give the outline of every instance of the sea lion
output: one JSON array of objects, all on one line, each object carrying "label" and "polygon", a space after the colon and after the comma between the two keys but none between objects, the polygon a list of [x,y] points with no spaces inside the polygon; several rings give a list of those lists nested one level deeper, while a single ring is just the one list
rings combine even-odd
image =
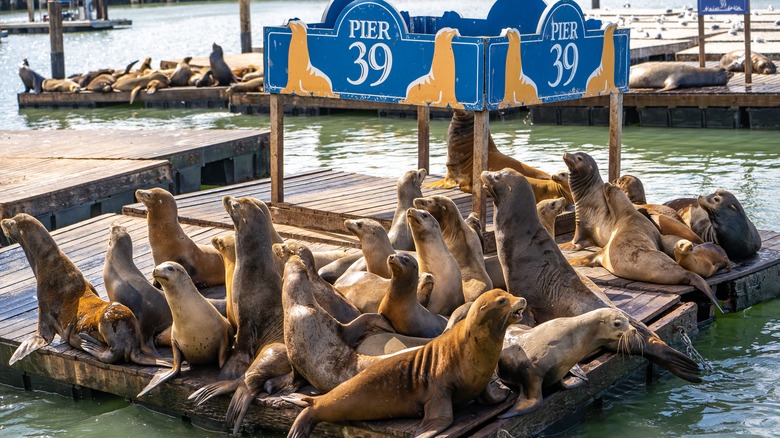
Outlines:
[{"label": "sea lion", "polygon": [[121,359],[141,365],[171,366],[169,362],[151,356],[155,352],[143,343],[138,322],[130,309],[118,302],[106,302],[99,297],[95,289],[69,257],[63,253],[45,227],[34,217],[20,212],[12,218],[0,220],[0,227],[10,242],[18,242],[25,254],[36,279],[38,311],[38,326],[36,332],[20,344],[9,360],[10,366],[38,349],[51,343],[56,334],[74,348],[88,352],[102,362],[113,363]]},{"label": "sea lion", "polygon": [[574,266],[602,266],[616,276],[628,279],[661,284],[689,284],[702,291],[723,314],[723,312],[714,293],[705,280],[695,273],[685,270],[662,251],[661,235],[652,223],[637,210],[623,192],[613,184],[604,184],[603,189],[610,217],[610,227],[614,230],[607,244],[600,250],[590,255],[568,260]]},{"label": "sea lion", "polygon": [[406,171],[397,181],[397,197],[398,201],[391,226],[387,234],[392,246],[396,250],[414,251],[414,242],[408,224],[406,216],[406,211],[413,206],[413,199],[422,197],[421,186],[428,172],[425,169]]},{"label": "sea lion", "polygon": [[543,200],[550,199],[555,199],[563,196],[567,205],[573,203],[573,198],[570,190],[567,184],[563,184],[558,181],[551,178],[549,179],[540,179],[528,177],[527,178],[532,187],[537,203]]},{"label": "sea lion", "polygon": [[202,69],[199,71],[194,72],[189,81],[187,85],[199,87],[204,87],[208,86],[215,85],[215,81],[213,77],[211,69]]},{"label": "sea lion", "polygon": [[88,91],[106,93],[113,91],[113,85],[116,80],[113,75],[109,74],[103,74],[96,77],[86,84],[87,85],[83,88]]},{"label": "sea lion", "polygon": [[96,78],[103,75],[107,75],[114,79],[113,74],[114,69],[101,69],[92,71],[79,75],[75,75],[69,78],[73,80],[82,88],[87,88],[88,85]]},{"label": "sea lion", "polygon": [[150,57],[146,57],[140,66],[134,72],[136,76],[139,76],[147,74],[151,69],[152,58]]},{"label": "sea lion", "polygon": [[138,60],[134,60],[128,64],[124,70],[116,70],[112,72],[112,76],[116,79],[126,75],[131,74],[131,70],[134,65],[138,62]]},{"label": "sea lion", "polygon": [[156,335],[163,339],[166,335],[168,340],[161,339],[162,345],[170,345],[170,329],[172,322],[172,316],[163,292],[152,285],[146,277],[136,266],[133,260],[133,247],[132,240],[125,227],[115,222],[110,226],[110,237],[106,254],[103,273],[103,280],[109,299],[126,305],[133,313],[138,320],[142,340],[150,349],[154,349],[154,342]]},{"label": "sea lion", "polygon": [[209,384],[192,393],[188,398],[199,405],[216,396],[230,393],[234,393],[227,411],[225,421],[230,428],[232,426],[233,434],[238,434],[245,415],[254,399],[263,392],[269,395],[284,390],[297,390],[296,380],[287,355],[287,347],[282,343],[273,343],[265,346],[259,351],[252,363],[244,374],[235,380],[224,380]]},{"label": "sea lion", "polygon": [[621,345],[621,339],[628,336],[633,337],[637,336],[636,330],[631,326],[624,312],[610,308],[600,308],[573,317],[561,317],[548,321],[530,329],[520,325],[513,325],[509,327],[503,341],[503,347],[498,366],[499,377],[510,386],[519,387],[520,391],[516,404],[498,417],[505,418],[532,412],[541,407],[543,398],[542,389],[558,382],[568,389],[580,385],[582,380],[573,386],[564,385],[562,379],[581,360],[594,351],[606,345],[613,344]]},{"label": "sea lion", "polygon": [[360,253],[351,254],[327,264],[318,269],[318,273],[323,279],[329,283],[334,284],[354,263],[363,258],[362,252]]},{"label": "sea lion", "polygon": [[242,81],[234,84],[230,85],[228,92],[230,94],[238,92],[246,93],[247,92],[262,92],[264,89],[264,77],[260,77],[249,80]]},{"label": "sea lion", "polygon": [[182,59],[177,65],[170,77],[170,86],[175,87],[183,86],[187,86],[189,83],[190,77],[194,74],[189,64],[192,58],[191,56],[187,56]]},{"label": "sea lion", "polygon": [[657,204],[649,204],[647,201],[643,184],[638,177],[631,175],[623,175],[612,182],[612,183],[622,190],[628,197],[631,202],[639,209],[644,208],[651,214],[663,215],[673,219],[679,222],[683,222],[678,212],[674,209],[665,205]]},{"label": "sea lion", "polygon": [[464,303],[462,276],[458,263],[447,247],[439,223],[428,211],[411,208],[406,211],[417,251],[420,271],[432,274],[435,280],[435,284],[426,308],[433,313],[447,316],[456,308]]},{"label": "sea lion", "polygon": [[140,398],[161,384],[175,377],[180,372],[183,359],[191,365],[211,364],[216,363],[221,367],[226,362],[234,332],[229,322],[200,294],[183,266],[175,262],[168,261],[157,265],[153,272],[153,277],[161,284],[173,318],[172,331],[173,369],[157,373],[148,384],[136,397]]},{"label": "sea lion", "polygon": [[[598,308],[615,307],[603,291],[590,281],[584,282],[560,251],[552,238],[541,224],[533,208],[534,202],[532,190],[523,176],[509,168],[499,172],[483,172],[480,178],[494,201],[494,218],[497,252],[503,269],[508,291],[513,294],[522,294],[528,301],[530,318],[529,324],[540,323],[564,316],[576,316]],[[671,348],[641,322],[629,317],[631,324],[641,334],[642,342],[630,342],[629,349],[631,354],[643,356],[680,377],[693,382],[700,382],[698,365],[685,355]],[[614,352],[618,345],[609,345]]]},{"label": "sea lion", "polygon": [[237,82],[237,78],[233,74],[229,67],[225,61],[222,47],[215,43],[212,43],[212,51],[209,57],[209,63],[213,76],[217,83],[217,85],[224,86],[228,86],[233,82]]},{"label": "sea lion", "polygon": [[[344,275],[337,280],[333,286],[351,303],[362,313],[374,313],[378,312],[379,306],[390,287],[390,279],[386,279],[375,274],[363,271],[359,271]],[[434,283],[432,274],[421,272],[418,282],[418,301],[423,305],[427,307],[431,297]]]},{"label": "sea lion", "polygon": [[306,268],[312,287],[312,292],[319,305],[339,322],[346,324],[352,321],[359,316],[361,312],[339,291],[332,285],[320,277],[317,273],[314,257],[310,249],[301,243],[295,242],[282,243],[284,244],[275,243],[273,246],[273,253],[286,264],[286,263],[292,255],[297,255]]},{"label": "sea lion", "polygon": [[[697,200],[698,206],[706,212],[717,240],[713,242],[697,232],[705,241],[716,243],[723,248],[731,259],[743,259],[753,255],[761,248],[762,242],[761,237],[754,225],[735,196],[727,190],[719,189],[715,193],[705,196],[699,196]],[[706,229],[706,223],[701,225]]]},{"label": "sea lion", "polygon": [[45,78],[30,68],[27,58],[25,58],[20,66],[18,73],[25,87],[24,93],[29,93],[30,90],[33,90],[35,94],[40,94],[43,90],[42,85]]},{"label": "sea lion", "polygon": [[661,92],[681,88],[726,85],[732,73],[728,72],[722,68],[710,68],[698,67],[677,62],[647,62],[630,67],[629,88],[659,88]]},{"label": "sea lion", "polygon": [[446,246],[456,261],[461,273],[464,301],[473,301],[481,294],[488,290],[493,289],[493,284],[485,268],[483,251],[479,236],[476,231],[469,226],[461,215],[457,206],[450,198],[438,195],[424,198],[418,198],[414,200],[414,207],[429,212],[439,224]]},{"label": "sea lion", "polygon": [[722,268],[730,270],[731,264],[725,251],[719,246],[713,243],[708,242],[696,245],[687,240],[679,240],[676,244],[674,250],[674,256],[677,263],[684,268],[699,275],[705,279],[713,275]]},{"label": "sea lion", "polygon": [[457,29],[443,27],[436,32],[434,43],[434,52],[432,56],[430,72],[410,82],[406,91],[406,97],[398,102],[403,104],[426,105],[455,108],[463,108],[463,104],[458,101],[456,94],[456,81],[455,60],[453,48],[453,38],[460,35]]},{"label": "sea lion", "polygon": [[64,92],[77,93],[81,91],[81,87],[75,82],[69,79],[45,79],[42,83],[42,90],[45,92]]},{"label": "sea lion", "polygon": [[154,188],[147,190],[140,189],[135,191],[136,198],[147,207],[147,221],[149,242],[155,265],[168,261],[174,261],[184,266],[194,283],[199,287],[207,287],[224,284],[225,278],[224,263],[220,254],[215,248],[209,245],[196,244],[184,231],[178,221],[178,215],[176,201],[171,193],[161,188]]},{"label": "sea lion", "polygon": [[303,397],[294,403],[307,406],[297,417],[287,438],[309,437],[317,423],[325,421],[365,420],[423,416],[418,438],[436,436],[453,423],[453,407],[463,404],[481,395],[486,403],[501,402],[502,398],[488,394],[489,384],[498,363],[505,331],[509,325],[520,320],[526,304],[525,299],[512,296],[497,288],[480,296],[468,312],[468,316],[449,330],[420,348],[396,354],[370,366],[354,377],[320,397]]},{"label": "sea lion", "polygon": [[[448,128],[447,141],[446,177],[442,180],[424,184],[428,187],[441,188],[449,188],[460,187],[462,191],[471,192],[473,168],[474,122],[473,113],[469,111],[454,109],[451,121]],[[498,170],[508,167],[512,168],[529,177],[540,179],[549,179],[550,175],[540,170],[527,165],[500,152],[497,148],[490,134],[488,140],[488,170]]]},{"label": "sea lion", "polygon": [[563,153],[563,160],[569,171],[569,182],[575,205],[575,231],[571,243],[561,245],[565,248],[571,247],[578,250],[594,244],[601,247],[605,246],[613,230],[607,226],[609,222],[609,214],[602,188],[604,183],[594,159],[586,153]]},{"label": "sea lion", "polygon": [[539,219],[552,238],[555,239],[555,221],[557,217],[563,210],[566,204],[566,199],[562,197],[555,199],[549,199],[538,202],[536,206]]},{"label": "sea lion", "polygon": [[344,274],[366,270],[383,278],[391,278],[391,273],[386,261],[388,256],[395,253],[387,232],[381,224],[373,219],[365,218],[353,220],[349,219],[344,221],[345,228],[359,238],[363,255],[363,259],[357,261],[346,270]]},{"label": "sea lion", "polygon": [[340,323],[321,307],[315,299],[311,280],[308,271],[297,255],[292,255],[286,263],[282,291],[282,303],[284,311],[284,342],[287,347],[289,360],[295,370],[319,391],[326,392],[352,377],[371,363],[381,360],[376,357],[363,356],[356,353],[355,348],[362,337],[370,330],[376,327],[384,331],[393,331],[392,327],[382,316],[375,313],[366,313],[347,324]]},{"label": "sea lion", "polygon": [[225,268],[226,312],[226,317],[235,330],[238,326],[238,322],[233,297],[233,288],[232,286],[236,260],[235,234],[229,234],[227,235],[221,235],[212,237],[211,243],[217,250],[221,254]]},{"label": "sea lion", "polygon": [[220,371],[219,379],[234,379],[243,374],[251,363],[255,354],[261,347],[270,343],[283,341],[283,313],[281,303],[282,280],[274,263],[274,255],[272,249],[272,237],[269,231],[268,218],[259,205],[260,201],[248,197],[236,198],[227,195],[223,199],[223,206],[232,220],[236,230],[235,239],[236,260],[232,288],[232,304],[237,322],[236,343],[228,361]]},{"label": "sea lion", "polygon": [[387,260],[392,276],[389,289],[379,306],[378,313],[388,320],[396,332],[406,336],[433,338],[441,334],[447,324],[447,320],[442,316],[432,313],[418,302],[417,296],[418,274],[418,264],[414,258],[407,254],[389,255]]},{"label": "sea lion", "polygon": [[154,81],[158,84],[163,84],[167,85],[171,82],[166,75],[161,72],[150,71],[152,72],[138,76],[128,75],[120,77],[113,85],[113,89],[119,91],[130,91],[130,103],[132,104],[139,91],[146,88]]},{"label": "sea lion", "polygon": [[[724,54],[721,58],[719,62],[720,67],[730,72],[744,72],[746,58],[744,49],[740,50],[735,50]],[[775,74],[777,70],[776,65],[768,58],[764,55],[751,51],[751,57],[752,72],[758,74]]]}]

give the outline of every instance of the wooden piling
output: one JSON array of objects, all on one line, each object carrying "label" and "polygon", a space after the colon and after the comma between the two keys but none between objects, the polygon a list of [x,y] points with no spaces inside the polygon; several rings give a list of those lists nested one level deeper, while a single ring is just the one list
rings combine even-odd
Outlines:
[{"label": "wooden piling", "polygon": [[747,5],[747,9],[744,18],[744,28],[745,50],[745,61],[743,62],[745,75],[745,84],[752,84],[752,64],[751,41],[750,9],[750,3],[748,0]]},{"label": "wooden piling", "polygon": [[609,181],[613,181],[620,176],[621,153],[622,141],[623,109],[623,93],[618,92],[610,94],[610,119],[609,130],[610,134],[609,139],[609,168],[608,175]]},{"label": "wooden piling", "polygon": [[34,0],[27,0],[27,4],[28,18],[30,22],[34,22]]},{"label": "wooden piling", "polygon": [[698,37],[699,59],[699,67],[705,67],[705,43],[704,20],[704,16],[700,13],[698,16]]},{"label": "wooden piling", "polygon": [[61,4],[56,0],[48,0],[49,30],[51,46],[51,70],[52,78],[57,79],[63,79],[65,75],[63,39],[62,8]]},{"label": "wooden piling", "polygon": [[251,23],[250,4],[250,0],[240,0],[240,27],[241,49],[241,53],[252,53],[251,40]]},{"label": "wooden piling", "polygon": [[486,229],[486,193],[481,184],[481,173],[488,169],[489,116],[487,108],[482,110],[474,112],[474,131],[472,193],[472,211],[478,214],[480,223],[482,230]]},{"label": "wooden piling", "polygon": [[430,108],[427,106],[419,106],[417,109],[418,133],[418,169],[424,168],[428,174],[430,171]]},{"label": "wooden piling", "polygon": [[270,99],[270,120],[271,124],[270,143],[270,174],[272,183],[271,192],[271,201],[274,206],[284,201],[283,180],[284,176],[283,167],[284,110],[283,96],[279,94],[271,94]]}]

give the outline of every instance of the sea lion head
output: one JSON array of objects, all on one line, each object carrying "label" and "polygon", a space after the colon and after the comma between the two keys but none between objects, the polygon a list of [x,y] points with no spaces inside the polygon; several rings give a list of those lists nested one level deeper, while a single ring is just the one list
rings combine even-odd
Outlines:
[{"label": "sea lion head", "polygon": [[387,233],[382,225],[378,222],[372,219],[364,218],[354,220],[350,219],[344,221],[345,227],[357,237],[362,240],[370,237],[379,233]]},{"label": "sea lion head", "polygon": [[626,212],[634,212],[636,209],[623,191],[613,184],[607,183],[603,183],[603,190],[609,209],[613,216]]},{"label": "sea lion head", "polygon": [[750,220],[736,197],[729,191],[719,189],[713,194],[706,196],[701,196],[697,199],[698,203],[707,213],[717,236],[717,242],[726,252],[730,258],[742,258],[750,256],[760,249],[762,244],[761,237],[754,225]]},{"label": "sea lion head", "polygon": [[762,59],[756,63],[756,69],[758,73],[765,74],[776,74],[776,65],[771,61]]},{"label": "sea lion head", "polygon": [[413,199],[413,204],[415,208],[427,211],[438,221],[440,225],[445,224],[442,228],[446,228],[446,220],[453,217],[452,212],[461,215],[455,203],[449,197],[437,195],[426,197]]},{"label": "sea lion head", "polygon": [[416,283],[418,276],[418,263],[414,258],[407,254],[400,253],[398,254],[392,254],[388,256],[387,263],[392,275],[393,279],[406,278],[413,278]]},{"label": "sea lion head", "polygon": [[675,244],[674,251],[675,255],[686,255],[690,254],[693,250],[693,244],[690,240],[682,239]]},{"label": "sea lion head", "polygon": [[623,311],[615,308],[603,308],[591,311],[593,315],[598,321],[598,329],[599,337],[607,341],[623,341],[628,336],[634,336],[637,330],[631,326],[629,319]]},{"label": "sea lion head", "polygon": [[718,215],[733,212],[733,214],[745,215],[744,211],[740,203],[732,193],[726,190],[720,189],[714,193],[706,196],[699,196],[697,200],[698,204],[711,216],[715,216],[715,220],[718,220]]},{"label": "sea lion head", "polygon": [[217,249],[226,261],[230,261],[235,262],[236,255],[235,242],[235,234],[226,234],[224,235],[213,236],[211,240],[212,246]]},{"label": "sea lion head", "polygon": [[441,228],[438,222],[431,214],[424,210],[420,210],[413,208],[408,208],[406,214],[409,225],[413,232],[413,235],[419,238],[424,238],[429,235],[441,233]]},{"label": "sea lion head", "polygon": [[536,205],[535,198],[529,182],[524,176],[515,170],[509,168],[505,168],[499,171],[484,171],[481,175],[483,186],[493,199],[495,205],[497,206],[509,199],[513,199],[514,203],[531,208]]},{"label": "sea lion head", "polygon": [[524,298],[514,296],[500,289],[493,289],[480,295],[470,308],[466,317],[467,324],[470,326],[477,325],[489,327],[492,334],[503,339],[503,334],[509,326],[522,320],[522,314],[526,307],[527,303]]},{"label": "sea lion head", "polygon": [[555,173],[550,176],[550,179],[567,188],[569,187],[569,172],[566,170],[562,170]]},{"label": "sea lion head", "polygon": [[612,182],[625,193],[634,204],[647,204],[643,184],[639,178],[631,175],[623,175]]},{"label": "sea lion head", "polygon": [[404,192],[414,190],[419,193],[420,192],[420,188],[424,180],[427,175],[427,171],[423,168],[416,170],[412,170],[405,172],[397,182],[397,187],[400,191]]},{"label": "sea lion head", "polygon": [[117,250],[128,251],[132,252],[132,240],[125,227],[115,221],[110,226],[110,237],[108,247]]},{"label": "sea lion head", "polygon": [[35,217],[25,213],[17,213],[14,217],[0,221],[0,227],[5,235],[11,242],[26,243],[29,235],[35,228],[46,229]]},{"label": "sea lion head", "polygon": [[582,152],[576,153],[563,153],[563,160],[569,171],[569,182],[573,184],[573,179],[583,178],[589,175],[598,174],[598,166],[596,162],[589,154]]},{"label": "sea lion head", "polygon": [[188,281],[192,284],[192,288],[196,288],[189,275],[181,264],[171,261],[166,261],[156,266],[153,271],[153,276],[156,281],[162,285],[166,295],[166,298],[170,293],[174,293],[183,288],[170,287],[175,284],[180,284]]},{"label": "sea lion head", "polygon": [[148,209],[153,207],[156,205],[170,205],[172,202],[175,206],[175,201],[172,194],[166,190],[161,188],[152,188],[147,190],[141,189],[136,190],[135,195],[137,199],[145,205]]},{"label": "sea lion head", "polygon": [[273,251],[279,259],[285,262],[285,263],[290,260],[292,256],[297,256],[301,261],[303,263],[308,266],[314,267],[315,265],[314,257],[312,251],[304,244],[297,242],[286,242],[284,243],[276,243],[272,245]]},{"label": "sea lion head", "polygon": [[540,201],[537,205],[537,210],[540,216],[547,216],[554,217],[561,213],[561,212],[565,207],[566,203],[565,198],[561,197],[556,199],[548,199]]}]

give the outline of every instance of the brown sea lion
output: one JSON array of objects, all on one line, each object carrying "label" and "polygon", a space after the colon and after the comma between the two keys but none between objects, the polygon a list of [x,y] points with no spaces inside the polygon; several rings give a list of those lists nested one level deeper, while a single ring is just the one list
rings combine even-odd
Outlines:
[{"label": "brown sea lion", "polygon": [[229,86],[228,93],[230,94],[238,92],[246,93],[247,92],[262,92],[264,88],[264,77],[259,77],[249,80],[242,81]]},{"label": "brown sea lion", "polygon": [[125,227],[115,222],[110,226],[110,238],[104,264],[103,277],[104,283],[109,299],[123,304],[129,308],[138,320],[142,340],[150,349],[154,349],[154,341],[156,336],[163,338],[167,335],[167,340],[160,339],[163,345],[170,345],[170,329],[172,322],[172,316],[163,292],[152,285],[146,277],[136,266],[133,260],[133,243]]},{"label": "brown sea lion", "polygon": [[172,366],[169,362],[152,356],[155,352],[142,341],[138,322],[130,309],[117,302],[106,302],[99,297],[94,287],[71,260],[60,249],[45,227],[36,218],[20,212],[12,218],[0,220],[0,227],[10,242],[18,242],[24,251],[36,279],[37,289],[36,294],[38,305],[38,326],[36,332],[21,343],[9,360],[10,366],[38,349],[51,343],[56,333],[72,347],[88,352],[102,362],[113,363],[121,359],[141,365]]},{"label": "brown sea lion", "polygon": [[237,82],[237,78],[235,77],[224,59],[223,50],[220,46],[213,42],[212,51],[209,57],[209,63],[213,76],[217,83],[217,85],[226,86],[233,82]]},{"label": "brown sea lion", "polygon": [[558,215],[562,212],[566,205],[566,199],[562,197],[555,199],[549,199],[538,202],[536,207],[538,216],[543,226],[547,230],[551,237],[555,238],[555,221]]},{"label": "brown sea lion", "polygon": [[113,79],[115,79],[113,75],[114,69],[99,69],[69,78],[74,80],[81,88],[85,88],[98,77],[105,75],[109,76]]},{"label": "brown sea lion", "polygon": [[288,358],[286,346],[282,343],[273,343],[265,346],[259,351],[254,360],[245,373],[235,380],[224,380],[209,384],[199,389],[189,396],[187,400],[193,400],[197,406],[216,396],[230,393],[234,393],[227,411],[225,421],[228,427],[232,427],[233,434],[238,434],[245,415],[255,398],[264,393],[268,395],[284,390],[297,390],[299,385],[294,376],[293,370]]},{"label": "brown sea lion", "polygon": [[96,77],[89,82],[84,88],[85,90],[95,92],[107,93],[113,91],[113,85],[116,80],[113,75],[109,74],[103,74]]},{"label": "brown sea lion", "polygon": [[324,421],[367,420],[423,416],[418,438],[431,437],[439,434],[453,423],[453,408],[484,394],[483,402],[495,403],[503,400],[486,393],[500,357],[504,333],[509,325],[520,320],[526,303],[523,298],[514,297],[503,291],[495,289],[480,296],[471,308],[466,319],[422,347],[392,356],[376,363],[324,395],[317,397],[303,397],[295,403],[307,407],[298,415],[287,438],[309,437],[317,423]]},{"label": "brown sea lion", "polygon": [[455,203],[450,198],[439,195],[414,199],[414,207],[427,211],[434,217],[439,224],[446,246],[456,261],[461,272],[464,301],[473,301],[481,294],[493,288],[493,284],[485,268],[483,251],[479,236],[475,230],[468,225],[461,215]]},{"label": "brown sea lion", "polygon": [[658,88],[661,92],[679,88],[700,87],[726,85],[732,73],[728,72],[722,68],[709,68],[699,67],[677,62],[647,62],[632,66],[629,75],[629,88]]},{"label": "brown sea lion", "polygon": [[543,200],[550,199],[555,199],[561,197],[565,198],[566,205],[572,204],[574,201],[569,186],[551,178],[547,179],[527,178],[532,187],[537,203]]},{"label": "brown sea lion", "polygon": [[182,59],[177,65],[170,77],[170,86],[174,87],[187,86],[189,82],[190,78],[193,74],[193,72],[189,64],[192,58],[191,56],[187,56]]},{"label": "brown sea lion", "polygon": [[435,284],[426,308],[433,313],[448,316],[456,308],[465,302],[464,298],[462,276],[458,263],[447,247],[439,223],[428,211],[411,208],[406,211],[414,240],[421,272],[428,272],[434,276]]},{"label": "brown sea lion", "polygon": [[387,234],[392,246],[396,250],[401,250],[414,251],[414,242],[407,222],[406,211],[413,206],[413,199],[422,197],[421,186],[428,172],[425,169],[407,171],[397,180],[397,204],[391,227]]},{"label": "brown sea lion", "polygon": [[136,190],[136,198],[147,207],[147,221],[149,242],[155,265],[168,261],[174,261],[184,266],[194,283],[199,287],[206,287],[224,284],[225,278],[224,263],[220,254],[215,248],[209,245],[196,244],[184,231],[178,221],[178,215],[176,201],[171,193],[161,188],[154,188],[147,190]]},{"label": "brown sea lion", "polygon": [[[576,316],[598,308],[615,307],[603,291],[590,282],[584,282],[562,254],[553,240],[541,224],[533,208],[534,200],[530,186],[522,175],[510,169],[499,172],[483,172],[481,178],[494,201],[494,219],[497,250],[506,280],[507,290],[513,294],[522,295],[528,300],[531,323],[540,323],[564,316]],[[698,365],[685,355],[671,348],[640,321],[628,318],[642,337],[642,342],[630,342],[629,349],[631,354],[643,356],[680,377],[693,382],[700,382]],[[617,350],[617,345],[610,345],[610,350]]]},{"label": "brown sea lion", "polygon": [[[458,187],[467,192],[471,192],[473,168],[474,122],[473,112],[469,111],[454,109],[452,119],[449,126],[447,136],[447,147],[446,174],[445,178],[439,181],[425,184],[427,187],[446,188]],[[545,172],[522,163],[500,152],[497,148],[490,134],[488,146],[488,170],[498,170],[508,166],[529,177],[540,179],[550,179],[550,175]]]},{"label": "brown sea lion", "polygon": [[[684,222],[675,209],[661,204],[649,204],[647,201],[643,184],[638,177],[630,175],[623,175],[612,182],[626,194],[631,202],[639,208],[645,208],[651,214],[663,215],[673,219],[679,222]],[[670,232],[669,234],[675,234]]]},{"label": "brown sea lion", "polygon": [[132,104],[139,91],[146,88],[154,81],[158,84],[163,84],[167,85],[171,82],[166,75],[161,72],[155,72],[154,71],[138,76],[128,75],[120,77],[112,86],[114,90],[121,91],[130,91],[130,103]]},{"label": "brown sea lion", "polygon": [[679,240],[676,244],[674,250],[674,255],[675,259],[680,266],[705,278],[712,276],[719,270],[723,268],[727,270],[731,270],[731,264],[726,253],[721,247],[716,244],[708,242],[696,245],[687,240]]},{"label": "brown sea lion", "polygon": [[232,286],[236,260],[235,239],[235,234],[230,234],[226,235],[221,235],[212,237],[211,243],[219,252],[222,257],[225,269],[226,311],[226,317],[235,330],[238,326],[235,306],[233,298],[233,288]]},{"label": "brown sea lion", "polygon": [[275,255],[286,263],[292,255],[297,255],[306,268],[312,287],[312,292],[319,305],[339,322],[346,324],[352,321],[360,315],[360,311],[340,292],[332,285],[321,278],[317,273],[314,257],[310,249],[301,243],[295,242],[289,242],[282,244],[273,244],[273,250]]},{"label": "brown sea lion", "polygon": [[707,224],[702,222],[701,227],[705,229],[700,235],[704,240],[717,244],[723,248],[731,259],[743,259],[749,257],[758,252],[762,245],[761,236],[737,199],[731,192],[719,188],[714,194],[698,197],[697,202],[699,207],[705,211],[709,219],[712,231],[716,237],[715,242],[704,237],[713,233],[706,231]]},{"label": "brown sea lion", "polygon": [[[510,386],[519,387],[520,392],[516,404],[498,417],[505,418],[532,412],[541,407],[543,398],[542,389],[560,382],[567,389],[582,385],[582,380],[573,386],[564,384],[562,378],[581,360],[594,351],[606,345],[613,344],[621,345],[621,339],[627,336],[633,337],[637,336],[636,330],[631,326],[624,312],[610,308],[600,308],[573,317],[561,317],[548,321],[530,329],[520,325],[513,325],[508,328],[498,366],[499,377]],[[622,344],[627,345],[627,338]]]},{"label": "brown sea lion", "polygon": [[231,218],[236,230],[235,238],[236,262],[234,270],[232,301],[238,326],[236,333],[236,343],[225,366],[220,371],[219,378],[223,380],[235,379],[244,373],[261,347],[270,343],[283,341],[283,313],[281,303],[281,294],[282,280],[273,261],[275,257],[272,250],[272,240],[267,217],[255,199],[246,197],[238,198],[226,195],[223,199],[223,206]]},{"label": "brown sea lion", "polygon": [[[379,306],[390,287],[390,280],[368,272],[362,271],[352,273],[342,276],[332,285],[345,296],[349,302],[353,304],[361,313],[374,313],[378,312]],[[418,282],[418,301],[426,307],[430,300],[435,282],[432,280],[433,276],[427,273],[421,272]]]},{"label": "brown sea lion", "polygon": [[568,260],[574,266],[602,266],[616,276],[629,279],[661,284],[689,284],[704,292],[718,309],[723,312],[714,293],[706,282],[698,275],[684,269],[662,251],[663,247],[660,234],[653,224],[636,209],[624,193],[614,185],[604,184],[603,189],[610,215],[610,226],[614,231],[606,245],[600,250],[590,255]]},{"label": "brown sea lion", "polygon": [[344,274],[366,270],[366,271],[387,279],[391,278],[391,273],[387,265],[387,257],[395,252],[387,233],[383,226],[378,222],[372,219],[366,218],[352,220],[350,219],[345,220],[344,224],[348,231],[349,231],[359,238],[363,255],[362,263],[359,259],[345,271]]},{"label": "brown sea lion", "polygon": [[136,76],[140,76],[148,73],[151,69],[152,58],[150,57],[146,57],[140,66],[134,72]]},{"label": "brown sea lion", "polygon": [[30,90],[33,90],[35,94],[40,94],[43,90],[42,85],[45,78],[30,68],[28,60],[25,58],[20,66],[18,73],[25,87],[24,93],[29,93]]},{"label": "brown sea lion", "polygon": [[183,359],[191,365],[211,364],[217,363],[221,368],[227,359],[234,332],[229,322],[200,294],[183,266],[175,262],[165,262],[156,266],[153,273],[154,278],[161,284],[173,318],[172,332],[173,368],[168,371],[157,373],[137,397],[141,397],[163,383],[175,377],[181,370]]},{"label": "brown sea lion", "polygon": [[432,313],[418,302],[417,296],[418,276],[418,265],[415,259],[407,254],[389,255],[387,262],[392,273],[390,288],[380,304],[378,312],[388,320],[396,332],[406,336],[433,338],[441,334],[447,324],[447,320],[442,316]]},{"label": "brown sea lion", "polygon": [[608,226],[609,213],[602,189],[604,183],[594,159],[586,153],[564,153],[563,160],[569,171],[569,182],[574,200],[575,210],[575,230],[573,238],[570,244],[562,244],[562,247],[578,250],[594,244],[603,247],[608,241],[612,231]]},{"label": "brown sea lion", "polygon": [[292,255],[285,266],[284,281],[282,289],[282,301],[284,312],[284,342],[287,347],[289,360],[296,372],[300,373],[312,386],[323,392],[329,391],[344,381],[349,379],[370,364],[380,360],[376,357],[363,356],[356,353],[355,347],[368,331],[377,328],[382,331],[393,331],[392,327],[381,315],[374,313],[363,314],[348,324],[340,323],[321,307],[315,299],[311,280],[304,264],[297,255]]},{"label": "brown sea lion", "polygon": [[69,79],[45,79],[42,83],[42,90],[45,92],[64,92],[77,93],[81,91],[81,87],[75,82]]},{"label": "brown sea lion", "polygon": [[[730,72],[744,72],[746,58],[744,49],[740,50],[735,50],[724,54],[720,59],[719,63],[720,67]],[[756,74],[775,74],[777,71],[776,64],[764,55],[751,51],[751,57],[752,72]]]}]

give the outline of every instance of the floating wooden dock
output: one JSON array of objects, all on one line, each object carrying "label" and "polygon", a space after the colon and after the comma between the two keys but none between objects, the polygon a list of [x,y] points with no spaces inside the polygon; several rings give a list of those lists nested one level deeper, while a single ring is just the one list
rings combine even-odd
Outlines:
[{"label": "floating wooden dock", "polygon": [[49,131],[0,131],[0,166],[3,175],[0,179],[0,218],[10,217],[21,211],[34,215],[48,227],[53,229],[108,212],[119,212],[122,206],[135,201],[134,191],[139,188],[162,187],[176,193],[200,190],[201,184],[230,184],[268,175],[268,131],[230,130],[188,130],[142,131],[100,130],[96,131],[57,131],[55,136]]},{"label": "floating wooden dock", "polygon": [[[132,26],[132,20],[126,19],[111,19],[107,20],[63,20],[62,27],[63,32],[73,32],[96,31],[126,28]],[[35,21],[37,22],[8,22],[0,23],[0,29],[8,32],[12,34],[24,34],[45,33],[49,32],[49,22]]]}]

